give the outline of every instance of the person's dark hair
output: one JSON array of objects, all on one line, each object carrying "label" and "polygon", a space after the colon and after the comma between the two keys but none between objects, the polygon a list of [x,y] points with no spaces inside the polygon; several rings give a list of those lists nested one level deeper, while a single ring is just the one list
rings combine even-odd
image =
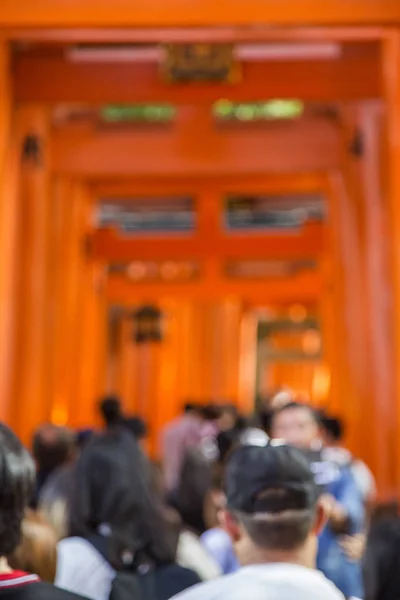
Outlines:
[{"label": "person's dark hair", "polygon": [[343,439],[344,431],[344,426],[342,420],[338,418],[326,416],[322,418],[322,426],[325,431],[332,439],[336,441],[340,441]]},{"label": "person's dark hair", "polygon": [[0,424],[0,556],[5,556],[14,552],[20,543],[21,537],[21,529],[25,511],[33,495],[35,483],[35,465],[30,455],[12,431],[3,424]]},{"label": "person's dark hair", "polygon": [[202,414],[203,418],[207,421],[214,421],[218,419],[220,417],[221,413],[221,408],[218,406],[214,404],[206,404],[202,409]]},{"label": "person's dark hair", "polygon": [[32,450],[33,456],[36,462],[38,471],[43,471],[49,473],[65,463],[70,459],[74,449],[76,440],[74,434],[66,428],[56,426],[51,424],[47,424],[42,426],[35,432],[32,443]]},{"label": "person's dark hair", "polygon": [[206,529],[204,521],[204,511],[206,495],[212,486],[213,472],[213,464],[200,449],[192,448],[187,451],[183,460],[180,475],[178,488],[170,499],[170,505],[178,511],[184,524],[198,534],[202,534]]},{"label": "person's dark hair", "polygon": [[184,406],[184,413],[189,413],[194,412],[199,409],[198,408],[195,403],[191,402],[187,402]]},{"label": "person's dark hair", "polygon": [[[315,509],[303,509],[299,510],[284,511],[280,513],[252,515],[236,511],[233,513],[242,524],[254,544],[264,549],[270,550],[287,551],[295,550],[299,548],[305,543],[314,523],[315,517]],[[284,493],[280,490],[275,490],[276,494]]]},{"label": "person's dark hair", "polygon": [[119,398],[115,396],[107,396],[100,402],[100,408],[101,414],[105,423],[107,427],[111,427],[122,423],[123,418],[121,408],[121,404]]},{"label": "person's dark hair", "polygon": [[146,424],[141,418],[133,416],[134,417],[128,417],[123,419],[123,426],[133,435],[136,440],[141,440],[146,438],[148,432]]},{"label": "person's dark hair", "polygon": [[122,428],[116,428],[94,436],[84,448],[77,462],[74,478],[72,498],[70,509],[70,535],[89,539],[95,534],[104,534],[110,563],[117,570],[122,567],[127,553],[138,558],[142,555],[158,564],[172,563],[176,555],[168,542],[165,526],[155,494],[151,492],[150,474],[144,459],[133,436]]},{"label": "person's dark hair", "polygon": [[376,524],[372,524],[368,535],[365,553],[363,563],[363,572],[365,592],[365,600],[391,600],[395,598],[400,598],[400,556],[399,552],[400,542],[400,518],[397,516],[391,516],[377,520]]}]

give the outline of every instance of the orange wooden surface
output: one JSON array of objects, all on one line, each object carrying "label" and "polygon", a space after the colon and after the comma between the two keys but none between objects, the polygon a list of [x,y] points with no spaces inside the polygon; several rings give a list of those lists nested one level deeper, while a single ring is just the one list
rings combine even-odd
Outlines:
[{"label": "orange wooden surface", "polygon": [[165,237],[157,234],[151,238],[124,235],[113,229],[100,229],[93,232],[90,236],[90,252],[93,258],[116,262],[129,262],[133,258],[138,261],[157,260],[178,260],[183,258],[187,260],[200,260],[216,258],[220,260],[240,260],[284,258],[312,258],[319,255],[324,251],[325,245],[324,226],[316,222],[310,222],[305,224],[299,232],[265,233],[246,234],[237,232],[226,234],[220,233],[212,239],[199,232],[194,235],[181,235]]},{"label": "orange wooden surface", "polygon": [[352,170],[348,173],[353,193],[358,195],[361,215],[360,222],[360,233],[364,294],[361,308],[364,312],[364,322],[363,331],[366,341],[363,347],[368,348],[365,358],[364,380],[369,382],[365,385],[363,407],[370,417],[364,429],[366,436],[365,442],[370,449],[370,466],[378,475],[378,485],[383,494],[390,495],[394,476],[394,458],[395,436],[392,423],[395,417],[395,408],[392,400],[394,389],[394,368],[391,329],[391,315],[389,311],[388,298],[390,291],[389,263],[387,259],[387,232],[385,218],[383,179],[383,160],[381,144],[383,140],[383,110],[381,106],[373,103],[366,103],[356,108],[351,118],[354,126],[363,132],[364,144],[364,153],[362,158],[353,158],[350,164]]},{"label": "orange wooden surface", "polygon": [[249,42],[258,43],[267,41],[278,42],[304,42],[308,43],[323,42],[350,42],[357,41],[361,42],[380,41],[384,35],[386,30],[383,25],[344,25],[332,27],[315,25],[313,26],[277,25],[272,28],[267,25],[259,24],[255,27],[223,25],[210,28],[205,26],[187,27],[164,26],[135,28],[127,27],[110,27],[104,28],[82,27],[78,28],[56,27],[11,27],[6,30],[7,38],[12,41],[25,40],[29,42],[38,42],[44,45],[58,46],[66,44],[108,44],[117,42],[121,44],[139,43],[144,44],[173,43],[208,43]]},{"label": "orange wooden surface", "polygon": [[47,421],[50,417],[50,405],[51,401],[47,366],[50,352],[50,331],[51,327],[49,290],[50,224],[50,151],[49,147],[50,131],[49,113],[44,107],[27,105],[17,110],[16,116],[22,139],[27,135],[37,135],[40,141],[41,155],[39,163],[23,161],[20,170],[19,202],[21,206],[19,229],[20,261],[18,265],[20,282],[18,292],[18,335],[16,408],[14,418],[19,433],[25,442],[29,441],[37,424]]},{"label": "orange wooden surface", "polygon": [[392,315],[391,332],[393,339],[394,358],[391,364],[394,369],[395,385],[394,396],[396,408],[396,418],[393,422],[393,430],[396,437],[395,457],[397,492],[400,487],[400,474],[399,445],[397,439],[397,434],[400,423],[399,397],[400,383],[400,371],[398,367],[400,359],[400,321],[398,317],[398,312],[400,304],[400,238],[398,230],[400,219],[400,149],[399,145],[400,129],[400,32],[393,30],[386,39],[383,50],[383,74],[386,92],[385,96],[387,105],[385,137],[386,145],[383,156],[386,162],[384,190],[388,200],[387,209],[387,222],[390,239],[390,270],[391,288],[388,300],[390,315]]},{"label": "orange wooden surface", "polygon": [[0,419],[10,419],[11,415],[13,376],[15,365],[15,324],[16,320],[15,301],[17,234],[18,213],[20,209],[18,194],[18,186],[20,139],[16,134],[14,118],[12,120],[11,89],[11,77],[9,47],[0,36],[0,347]]},{"label": "orange wooden surface", "polygon": [[207,185],[220,199],[228,193],[240,195],[254,195],[319,194],[326,184],[326,173],[311,171],[285,174],[280,173],[240,174],[221,174],[206,183],[201,179],[196,180],[184,173],[172,179],[162,175],[149,179],[126,178],[105,180],[94,180],[90,182],[90,188],[94,196],[101,200],[112,198],[119,201],[125,201],[130,198],[138,197],[142,198],[161,197],[166,194],[173,197],[183,195],[198,197],[198,188]]},{"label": "orange wooden surface", "polygon": [[109,277],[107,284],[107,296],[111,302],[116,303],[120,302],[128,306],[134,298],[142,301],[153,301],[158,298],[177,298],[207,301],[224,298],[241,298],[251,303],[271,301],[275,302],[314,301],[319,296],[323,288],[319,272],[304,272],[289,278],[246,281],[240,280],[217,280],[206,278],[194,283],[164,283],[160,284],[144,283],[139,284],[130,282],[125,276],[114,275]]},{"label": "orange wooden surface", "polygon": [[95,125],[69,125],[55,130],[53,138],[53,166],[55,172],[89,179],[149,177],[170,177],[184,174],[188,176],[209,176],[250,174],[310,172],[329,169],[339,164],[339,144],[335,124],[326,120],[317,118],[301,119],[292,123],[280,123],[213,127],[211,121],[207,128],[201,116],[212,109],[182,109],[177,123],[168,127],[143,127],[98,129]]},{"label": "orange wooden surface", "polygon": [[105,0],[58,0],[56,5],[50,0],[36,0],[35,6],[28,0],[23,0],[17,5],[11,0],[3,0],[0,16],[0,26],[95,27],[132,27],[168,25],[190,26],[243,24],[250,25],[254,23],[308,25],[312,23],[339,25],[344,23],[355,24],[386,23],[400,22],[400,7],[397,0],[350,0],[340,3],[340,10],[337,0],[326,0],[322,3],[318,0],[250,0],[244,5],[241,0],[220,0],[217,4],[212,0],[193,0],[189,3],[179,0],[171,0],[167,5],[161,0],[150,3],[141,0],[137,0],[134,5],[128,0],[116,0],[112,5]]},{"label": "orange wooden surface", "polygon": [[66,60],[62,52],[34,52],[20,55],[15,61],[15,96],[18,101],[32,101],[49,103],[64,102],[80,102],[100,105],[109,102],[127,103],[138,102],[168,102],[180,105],[203,102],[212,102],[225,98],[234,101],[254,101],[272,98],[301,98],[305,100],[322,101],[345,100],[380,97],[382,93],[378,47],[373,46],[345,47],[341,57],[334,60],[310,60],[303,62],[299,60],[244,63],[241,67],[241,76],[239,82],[232,84],[211,84],[173,85],[163,82],[159,65],[150,63],[120,63],[74,62]]}]

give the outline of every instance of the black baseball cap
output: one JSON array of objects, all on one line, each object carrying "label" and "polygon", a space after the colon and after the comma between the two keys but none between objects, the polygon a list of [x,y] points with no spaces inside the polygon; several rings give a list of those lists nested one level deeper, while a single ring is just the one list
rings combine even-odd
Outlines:
[{"label": "black baseball cap", "polygon": [[309,461],[301,451],[291,446],[271,442],[264,446],[241,446],[232,453],[226,468],[225,481],[228,509],[250,514],[259,513],[277,513],[286,510],[300,510],[314,508],[319,495],[319,489],[314,480]]}]

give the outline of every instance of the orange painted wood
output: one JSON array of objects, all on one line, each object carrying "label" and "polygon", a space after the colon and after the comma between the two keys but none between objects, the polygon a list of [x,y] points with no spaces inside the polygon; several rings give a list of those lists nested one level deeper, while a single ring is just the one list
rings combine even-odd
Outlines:
[{"label": "orange painted wood", "polygon": [[143,102],[168,102],[180,105],[204,102],[212,102],[225,98],[238,102],[264,100],[271,98],[301,98],[305,100],[330,101],[380,97],[382,93],[378,48],[373,46],[345,47],[342,57],[336,60],[278,61],[244,63],[241,67],[240,82],[232,84],[214,84],[172,85],[163,81],[159,65],[150,63],[74,63],[65,59],[63,52],[43,51],[23,54],[17,57],[14,64],[14,85],[16,100],[53,103],[62,102],[80,102],[100,105],[110,102],[122,103]]},{"label": "orange painted wood", "polygon": [[[207,186],[222,197],[228,193],[233,194],[253,195],[319,194],[326,184],[326,175],[322,172],[309,171],[311,172],[284,174],[280,173],[246,174],[227,175],[222,173],[207,182]],[[148,179],[136,179],[128,178],[99,181],[95,180],[90,182],[90,187],[94,196],[100,200],[111,198],[123,201],[134,197],[144,198],[185,195],[196,198],[198,197],[198,190],[203,188],[205,183],[201,178],[197,179],[183,174],[173,178],[164,176]]]},{"label": "orange painted wood", "polygon": [[322,253],[325,245],[324,228],[319,223],[309,222],[297,233],[259,233],[249,234],[233,233],[229,235],[220,234],[212,239],[199,233],[192,236],[170,237],[155,236],[152,238],[123,236],[113,229],[103,229],[95,231],[90,237],[90,253],[95,258],[115,262],[129,262],[135,260],[201,260],[218,258],[220,260],[250,260],[268,258],[311,258]]},{"label": "orange painted wood", "polygon": [[158,298],[197,299],[203,301],[210,301],[224,298],[241,299],[251,302],[278,302],[315,301],[321,292],[322,288],[321,278],[318,272],[305,272],[290,278],[278,280],[262,280],[256,281],[222,280],[218,281],[212,280],[212,284],[208,285],[206,280],[201,280],[191,283],[136,284],[131,282],[124,276],[110,276],[107,283],[107,297],[110,302],[128,305],[138,300],[154,302]]},{"label": "orange painted wood", "polygon": [[400,423],[400,371],[398,367],[400,360],[400,320],[398,314],[398,308],[400,304],[400,236],[398,231],[400,220],[400,152],[399,140],[400,132],[400,35],[398,31],[391,31],[386,40],[383,49],[383,74],[386,92],[387,119],[385,135],[385,145],[383,154],[386,166],[384,173],[385,179],[384,191],[388,202],[386,221],[390,244],[389,254],[391,287],[387,301],[389,305],[389,313],[391,317],[391,331],[393,338],[393,345],[394,355],[392,364],[395,379],[393,399],[396,409],[396,418],[392,425],[396,441],[395,451],[396,487],[397,493],[400,488],[400,473],[399,446],[397,438],[397,433]]},{"label": "orange painted wood", "polygon": [[16,116],[23,140],[26,135],[36,135],[40,141],[41,156],[39,165],[28,161],[23,162],[20,169],[20,184],[19,201],[21,205],[21,214],[19,226],[19,241],[21,253],[19,294],[16,299],[19,305],[20,317],[18,321],[19,338],[18,349],[17,400],[18,409],[16,413],[17,431],[25,442],[29,441],[35,428],[50,418],[50,393],[48,375],[48,363],[50,352],[50,330],[52,323],[49,317],[50,302],[49,295],[49,271],[50,239],[49,235],[50,219],[50,173],[49,168],[50,150],[49,146],[50,132],[50,115],[47,109],[41,106],[28,105],[18,108]]},{"label": "orange painted wood", "polygon": [[162,27],[140,28],[116,27],[98,28],[82,27],[78,29],[57,27],[13,28],[7,28],[7,38],[13,41],[25,40],[29,42],[38,42],[44,44],[56,45],[89,43],[94,44],[103,44],[118,43],[122,44],[137,43],[147,44],[168,43],[201,43],[252,42],[257,43],[270,41],[275,42],[317,42],[332,41],[336,42],[371,41],[380,41],[385,33],[385,28],[379,25],[345,26],[328,27],[324,26],[276,26],[272,28],[267,25],[258,24],[256,28],[244,26],[224,26],[208,27]]},{"label": "orange painted wood", "polygon": [[15,358],[15,325],[17,316],[15,309],[16,264],[17,248],[17,229],[19,204],[18,199],[18,183],[20,148],[19,143],[20,139],[16,134],[15,124],[12,120],[11,93],[11,70],[9,48],[5,41],[0,36],[0,419],[10,422],[12,414],[12,399],[13,377],[16,363]]},{"label": "orange painted wood", "polygon": [[393,492],[393,485],[395,478],[394,449],[396,441],[391,423],[395,418],[395,407],[393,403],[394,380],[393,341],[391,333],[391,317],[388,302],[391,286],[389,274],[389,263],[387,259],[388,239],[385,218],[383,180],[383,159],[381,146],[383,138],[383,108],[375,103],[362,103],[350,117],[353,125],[363,132],[364,152],[360,159],[353,158],[349,175],[354,194],[358,194],[361,207],[360,224],[360,238],[362,261],[363,293],[359,308],[365,321],[362,330],[366,342],[359,347],[368,349],[364,360],[367,364],[364,375],[366,383],[364,390],[363,409],[368,418],[364,431],[366,448],[370,449],[368,458],[370,466],[376,475],[379,491],[385,497],[389,497]]},{"label": "orange painted wood", "polygon": [[197,110],[183,110],[177,125],[169,127],[143,127],[98,129],[94,126],[72,125],[55,129],[53,139],[53,164],[54,172],[71,176],[95,179],[130,177],[203,176],[277,173],[288,173],[322,171],[338,166],[339,146],[335,124],[326,120],[317,118],[303,119],[297,121],[261,125],[212,127],[206,130]]},{"label": "orange painted wood", "polygon": [[67,315],[66,296],[67,292],[66,283],[67,269],[69,269],[68,260],[71,244],[69,233],[72,225],[72,213],[71,209],[73,189],[72,181],[59,178],[55,180],[52,195],[52,202],[53,208],[51,232],[52,236],[52,275],[51,279],[52,299],[52,317],[53,321],[52,334],[52,345],[50,375],[52,379],[52,394],[51,419],[59,424],[68,422],[69,416],[69,405],[70,401],[66,371],[69,367],[69,355],[65,351],[68,346],[67,337],[72,323],[66,323]]},{"label": "orange painted wood", "polygon": [[80,320],[81,334],[80,353],[81,357],[77,375],[79,386],[79,392],[76,402],[75,412],[76,410],[75,423],[81,427],[90,426],[94,423],[99,424],[98,409],[98,401],[103,394],[116,390],[107,383],[107,368],[109,364],[109,345],[107,312],[108,308],[104,285],[105,277],[105,268],[103,264],[88,260],[84,267],[85,272],[82,303],[80,307]]},{"label": "orange painted wood", "polygon": [[368,348],[365,333],[365,307],[362,253],[360,238],[360,223],[356,204],[358,199],[344,172],[333,174],[331,178],[332,192],[330,207],[332,219],[335,270],[334,275],[335,306],[337,329],[336,340],[341,352],[341,368],[337,373],[340,377],[336,389],[340,386],[341,400],[340,412],[347,426],[347,442],[350,449],[368,461],[371,445],[366,446],[366,428],[360,431],[359,424],[365,416],[365,406],[368,396],[368,363],[367,358]]},{"label": "orange painted wood", "polygon": [[256,23],[294,25],[307,24],[327,24],[331,25],[383,23],[389,24],[400,21],[400,8],[397,0],[371,0],[367,3],[363,0],[347,0],[338,4],[338,0],[326,0],[322,3],[317,0],[250,0],[244,5],[240,0],[221,0],[217,4],[211,0],[194,0],[189,4],[180,0],[171,0],[167,6],[160,0],[150,4],[142,0],[137,0],[134,5],[128,0],[117,0],[111,5],[105,0],[58,0],[56,5],[50,0],[36,0],[34,7],[29,0],[23,0],[17,5],[11,0],[3,0],[0,25],[8,27],[12,26],[77,27],[130,27],[159,26],[248,25]]}]

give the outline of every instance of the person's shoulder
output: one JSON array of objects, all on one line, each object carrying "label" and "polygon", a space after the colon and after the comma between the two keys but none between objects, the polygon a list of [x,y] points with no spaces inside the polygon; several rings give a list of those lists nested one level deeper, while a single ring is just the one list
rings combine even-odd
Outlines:
[{"label": "person's shoulder", "polygon": [[[29,585],[23,586],[14,590],[15,598],[20,598],[26,600],[82,600],[83,596],[74,593],[57,587],[54,585],[43,581],[39,581]],[[22,594],[20,596],[18,592]]]},{"label": "person's shoulder", "polygon": [[[237,591],[239,586],[243,593],[249,586],[250,580],[246,578],[242,579],[239,571],[233,574],[226,575],[217,579],[199,584],[175,596],[172,600],[216,600],[228,598],[231,598],[235,590]],[[254,598],[247,593],[243,595],[243,599]]]},{"label": "person's shoulder", "polygon": [[219,548],[231,547],[232,542],[227,532],[221,528],[215,527],[209,530],[208,530],[201,535],[200,539],[202,544],[206,546],[221,547]]}]

